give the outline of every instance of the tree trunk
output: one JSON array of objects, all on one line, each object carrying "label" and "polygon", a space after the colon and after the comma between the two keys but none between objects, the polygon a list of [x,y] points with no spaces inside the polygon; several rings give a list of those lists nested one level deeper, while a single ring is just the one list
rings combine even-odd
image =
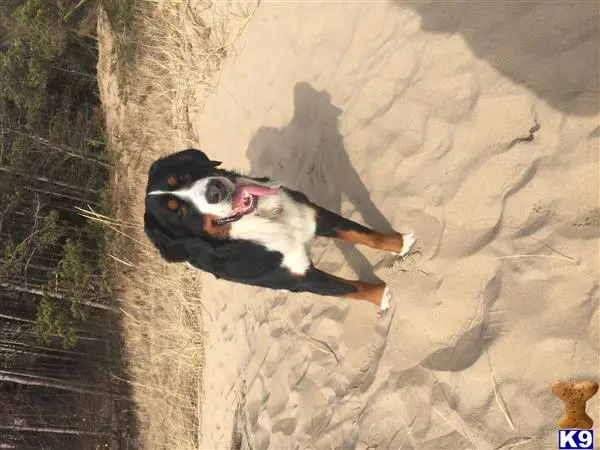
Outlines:
[{"label": "tree trunk", "polygon": [[95,158],[77,153],[75,149],[66,146],[62,144],[57,144],[53,143],[46,139],[28,132],[23,132],[13,128],[9,128],[8,130],[18,135],[26,137],[43,145],[47,147],[65,154],[72,157],[86,161],[92,162],[108,169],[110,169],[114,166],[108,163]]},{"label": "tree trunk", "polygon": [[[12,354],[26,356],[31,356],[37,358],[43,358],[56,359],[60,361],[72,361],[76,362],[81,361],[81,358],[74,358],[74,357],[57,354],[42,353],[19,350],[13,347],[6,347],[0,346],[0,352],[3,352],[7,354]],[[86,358],[86,361],[92,359]]]},{"label": "tree trunk", "polygon": [[[105,396],[110,394],[104,391],[74,385],[60,381],[55,381],[55,379],[50,379],[43,377],[34,377],[11,372],[0,369],[0,382],[11,382],[27,386],[37,386],[67,391],[82,394],[87,394]],[[115,398],[120,398],[122,397],[115,396]]]},{"label": "tree trunk", "polygon": [[60,354],[65,354],[79,356],[87,356],[86,352],[80,352],[69,350],[65,350],[58,348],[52,348],[36,345],[20,342],[9,340],[4,339],[0,339],[0,344],[23,347],[44,351],[62,353]]},{"label": "tree trunk", "polygon": [[[11,371],[6,370],[0,368],[0,376],[6,375],[7,376],[11,376],[18,377],[24,380],[42,381],[49,383],[57,383],[68,386],[68,383],[61,379],[40,375],[36,375],[28,373],[22,373]],[[26,367],[23,367],[22,370],[30,370]],[[85,389],[84,386],[80,388]]]},{"label": "tree trunk", "polygon": [[[81,191],[82,186],[77,186],[62,182],[61,181],[51,180],[49,178],[27,174],[21,172],[14,169],[10,167],[0,165],[0,172],[9,173],[13,175],[18,176],[24,178],[28,180],[33,180],[54,185],[75,191]],[[99,191],[88,187],[88,191],[95,194]]]},{"label": "tree trunk", "polygon": [[[63,434],[76,435],[95,436],[110,437],[115,435],[109,432],[100,432],[67,428],[45,427],[32,427],[11,425],[5,426],[0,424],[0,430],[10,431],[17,432],[27,432],[50,433]],[[5,448],[11,448],[10,446]]]},{"label": "tree trunk", "polygon": [[98,202],[90,199],[87,199],[55,191],[51,191],[39,188],[29,186],[25,186],[24,189],[37,193],[45,194],[51,197],[55,197],[64,198],[80,203],[89,204],[93,205],[98,206]]},{"label": "tree trunk", "polygon": [[87,0],[81,0],[65,15],[64,15],[62,20],[63,22],[67,22],[72,14],[73,14],[85,4]]},{"label": "tree trunk", "polygon": [[0,313],[0,319],[4,319],[11,320],[15,321],[28,323],[35,324],[36,322],[32,320],[22,318],[9,315],[3,314]]},{"label": "tree trunk", "polygon": [[0,282],[0,287],[19,292],[26,293],[42,297],[45,295],[52,298],[71,301],[75,303],[81,304],[90,307],[103,310],[110,311],[114,313],[120,313],[120,309],[92,301],[86,300],[71,299],[67,299],[65,295],[60,293],[45,292],[41,289],[30,288],[11,284],[4,282]]}]

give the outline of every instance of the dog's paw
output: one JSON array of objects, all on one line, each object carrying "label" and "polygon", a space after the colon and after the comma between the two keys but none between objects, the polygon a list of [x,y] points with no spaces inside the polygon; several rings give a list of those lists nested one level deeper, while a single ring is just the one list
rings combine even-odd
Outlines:
[{"label": "dog's paw", "polygon": [[403,234],[402,239],[403,237],[403,243],[402,248],[399,254],[400,257],[403,257],[407,255],[415,244],[416,240],[414,233],[406,233],[408,234]]},{"label": "dog's paw", "polygon": [[389,286],[386,286],[383,293],[382,298],[380,305],[380,312],[384,312],[388,310],[391,304],[392,296],[391,290],[390,290]]}]

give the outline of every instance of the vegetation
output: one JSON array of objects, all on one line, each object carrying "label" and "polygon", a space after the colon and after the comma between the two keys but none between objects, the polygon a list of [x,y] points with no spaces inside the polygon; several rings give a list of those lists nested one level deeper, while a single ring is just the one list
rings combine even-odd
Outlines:
[{"label": "vegetation", "polygon": [[112,28],[119,40],[118,45],[119,62],[123,64],[127,61],[131,60],[135,51],[135,42],[133,30],[136,0],[104,0],[102,4],[106,12]]},{"label": "vegetation", "polygon": [[[131,411],[128,384],[124,383],[118,309],[111,286],[111,266],[107,260],[112,237],[105,229],[80,214],[81,209],[110,213],[110,204],[107,185],[112,164],[107,154],[103,115],[100,107],[96,71],[98,56],[96,34],[97,0],[3,0],[0,4],[0,217],[0,405],[0,448],[94,448],[106,444],[125,448],[134,441],[132,414],[119,411]],[[130,1],[114,1],[115,23],[125,27],[131,16]]]},{"label": "vegetation", "polygon": [[[0,400],[0,448],[144,448],[197,449],[201,439],[203,356],[203,309],[199,279],[184,267],[165,264],[145,241],[142,224],[144,189],[148,163],[169,148],[199,143],[190,123],[215,85],[219,65],[254,10],[254,2],[188,2],[153,0],[1,0],[0,5]],[[111,130],[109,135],[99,103],[99,80]],[[97,41],[96,20],[103,39]],[[127,353],[127,370],[124,366],[123,347]],[[100,63],[101,81],[95,71]],[[109,185],[109,176],[119,182]],[[89,220],[101,217],[104,223]]]}]

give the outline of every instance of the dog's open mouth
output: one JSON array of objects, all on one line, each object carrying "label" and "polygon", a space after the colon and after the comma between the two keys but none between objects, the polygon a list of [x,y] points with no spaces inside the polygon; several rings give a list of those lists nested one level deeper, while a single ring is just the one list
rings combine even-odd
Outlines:
[{"label": "dog's open mouth", "polygon": [[246,215],[254,211],[256,208],[260,197],[277,193],[278,189],[257,185],[247,184],[236,186],[231,198],[232,209],[227,215],[213,221],[215,225],[221,225],[237,221]]}]

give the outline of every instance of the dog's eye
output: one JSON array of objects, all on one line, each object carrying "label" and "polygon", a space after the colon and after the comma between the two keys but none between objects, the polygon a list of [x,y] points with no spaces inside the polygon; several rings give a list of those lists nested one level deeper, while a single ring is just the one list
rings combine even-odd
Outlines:
[{"label": "dog's eye", "polygon": [[189,182],[191,179],[191,174],[187,173],[181,176],[181,180],[185,183]]},{"label": "dog's eye", "polygon": [[178,210],[178,214],[182,217],[185,217],[188,213],[188,207],[184,205],[181,205]]},{"label": "dog's eye", "polygon": [[174,211],[178,209],[179,207],[179,201],[175,199],[171,199],[167,202],[167,206],[169,210]]},{"label": "dog's eye", "polygon": [[176,186],[178,183],[178,181],[176,177],[174,176],[169,176],[167,179],[167,184],[172,187]]}]

